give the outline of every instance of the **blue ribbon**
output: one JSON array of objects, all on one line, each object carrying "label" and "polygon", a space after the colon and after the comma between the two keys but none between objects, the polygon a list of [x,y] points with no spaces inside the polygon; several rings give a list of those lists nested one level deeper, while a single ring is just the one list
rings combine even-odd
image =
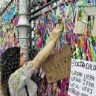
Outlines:
[{"label": "blue ribbon", "polygon": [[15,6],[11,8],[9,12],[4,15],[4,20],[5,22],[9,22],[12,17],[13,19],[14,14],[15,16],[15,11],[16,7]]}]

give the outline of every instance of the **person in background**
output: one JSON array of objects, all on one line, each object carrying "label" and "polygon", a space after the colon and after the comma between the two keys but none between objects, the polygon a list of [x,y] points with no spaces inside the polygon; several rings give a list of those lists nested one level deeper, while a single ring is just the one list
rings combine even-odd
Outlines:
[{"label": "person in background", "polygon": [[31,79],[32,74],[37,70],[44,61],[50,54],[56,42],[60,35],[62,29],[58,26],[54,28],[52,32],[50,32],[49,37],[50,38],[48,43],[46,45],[36,56],[33,60],[29,61],[27,61],[25,56],[23,52],[23,49],[19,47],[15,47],[9,48],[6,50],[4,52],[1,56],[1,80],[3,96],[37,96],[37,86]]}]

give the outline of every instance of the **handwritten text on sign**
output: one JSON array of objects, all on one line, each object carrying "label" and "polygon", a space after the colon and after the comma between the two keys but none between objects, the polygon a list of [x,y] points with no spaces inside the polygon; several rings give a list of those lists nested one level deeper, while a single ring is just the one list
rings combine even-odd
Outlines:
[{"label": "handwritten text on sign", "polygon": [[68,94],[71,96],[96,96],[96,63],[92,62],[90,62],[82,60],[78,60],[72,59],[71,72],[69,85]]},{"label": "handwritten text on sign", "polygon": [[59,80],[66,78],[64,77],[69,77],[70,76],[71,64],[71,59],[72,53],[71,55],[70,49],[68,45],[65,45],[60,52],[59,52],[48,57],[46,61],[45,61],[43,65],[46,75],[46,76],[48,83],[52,83]]}]

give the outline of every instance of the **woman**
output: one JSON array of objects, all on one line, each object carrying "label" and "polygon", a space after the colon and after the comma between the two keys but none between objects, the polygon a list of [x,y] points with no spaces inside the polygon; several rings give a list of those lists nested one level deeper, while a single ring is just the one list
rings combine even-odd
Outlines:
[{"label": "woman", "polygon": [[60,35],[60,33],[62,29],[58,28],[60,27],[55,27],[57,28],[54,28],[52,32],[50,32],[49,38],[50,38],[48,43],[36,56],[32,61],[27,62],[26,59],[26,58],[22,52],[22,51],[23,50],[18,47],[9,48],[2,54],[1,59],[1,79],[3,95],[6,96],[36,96],[37,89],[37,85],[31,80],[31,76],[33,72],[35,72],[37,68],[41,66],[39,65],[42,64],[42,63],[49,55],[56,42]]}]

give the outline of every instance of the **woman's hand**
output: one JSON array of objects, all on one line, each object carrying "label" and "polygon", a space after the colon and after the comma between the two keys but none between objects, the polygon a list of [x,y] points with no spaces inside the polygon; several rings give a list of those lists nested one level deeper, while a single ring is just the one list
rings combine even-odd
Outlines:
[{"label": "woman's hand", "polygon": [[52,32],[49,33],[49,41],[53,40],[55,43],[59,37],[62,30],[63,29],[58,26],[55,27],[57,28],[54,28]]}]

